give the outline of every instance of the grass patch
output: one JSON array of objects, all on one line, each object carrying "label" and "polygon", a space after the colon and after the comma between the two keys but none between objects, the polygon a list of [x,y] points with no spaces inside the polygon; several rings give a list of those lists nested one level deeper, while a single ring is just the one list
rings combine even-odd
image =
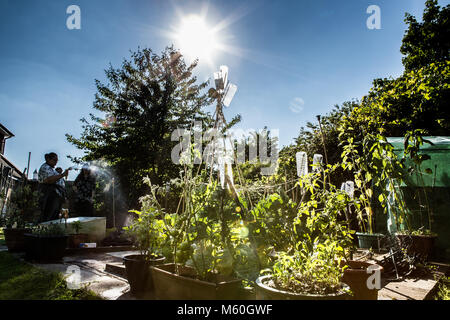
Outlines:
[{"label": "grass patch", "polygon": [[0,300],[93,300],[102,298],[91,291],[84,288],[73,290],[68,289],[62,274],[48,271],[40,269],[20,261],[10,254],[6,252],[0,252]]},{"label": "grass patch", "polygon": [[439,285],[439,290],[437,294],[435,299],[438,300],[450,300],[450,277],[444,277],[446,278],[442,278]]}]

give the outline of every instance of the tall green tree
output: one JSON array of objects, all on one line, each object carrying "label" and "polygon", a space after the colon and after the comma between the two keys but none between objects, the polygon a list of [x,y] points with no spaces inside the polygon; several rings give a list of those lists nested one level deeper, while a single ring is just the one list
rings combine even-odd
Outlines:
[{"label": "tall green tree", "polygon": [[[290,179],[294,179],[297,177],[296,164],[296,153],[302,151],[308,153],[309,163],[312,163],[314,154],[319,154],[323,155],[323,162],[325,165],[324,146],[323,140],[327,151],[328,164],[335,164],[340,162],[342,150],[339,139],[339,129],[342,118],[350,115],[354,108],[358,106],[358,101],[346,101],[341,106],[335,105],[331,112],[325,115],[321,116],[322,133],[321,133],[318,122],[307,122],[306,127],[301,127],[299,134],[294,143],[283,148],[280,152],[280,161],[279,173],[284,175]],[[333,184],[340,186],[342,182],[346,181],[350,176],[341,170],[334,172],[331,178]]]},{"label": "tall green tree", "polygon": [[376,79],[368,95],[363,98],[359,107],[355,108],[352,113],[344,123],[347,127],[346,132],[351,135],[358,133],[362,139],[364,134],[370,132],[379,132],[386,136],[404,136],[406,132],[422,128],[429,135],[450,135],[450,121],[448,115],[448,106],[450,102],[450,61],[434,63],[416,70],[408,71],[396,79]]},{"label": "tall green tree", "polygon": [[407,13],[405,18],[408,28],[403,39],[400,51],[404,56],[403,63],[407,72],[415,69],[419,69],[433,63],[448,61],[450,57],[450,4],[442,8],[438,6],[438,0],[427,0],[425,4],[425,9],[423,15],[422,22],[418,22],[415,17]]},{"label": "tall green tree", "polygon": [[102,160],[107,162],[114,170],[120,181],[122,188],[128,195],[129,205],[136,205],[137,199],[144,194],[145,188],[142,179],[147,175],[155,183],[160,184],[179,175],[179,167],[171,161],[171,150],[177,142],[171,142],[171,133],[178,128],[190,128],[194,120],[202,120],[209,124],[210,115],[203,112],[203,108],[211,103],[210,99],[204,89],[208,86],[207,82],[197,84],[197,79],[192,73],[198,62],[187,65],[181,54],[172,47],[167,47],[159,56],[150,49],[139,49],[131,54],[131,59],[124,59],[120,68],[109,67],[106,71],[107,84],[96,80],[97,91],[93,108],[104,113],[105,118],[90,115],[90,122],[85,118],[81,119],[83,131],[79,139],[67,133],[67,140],[78,148],[85,151],[85,157],[73,160],[78,161]]},{"label": "tall green tree", "polygon": [[373,85],[369,93],[363,98],[359,107],[354,109],[350,117],[345,122],[346,130],[350,135],[360,133],[358,140],[362,140],[364,134],[371,132],[378,132],[386,136],[402,136],[409,131],[420,129],[430,135],[450,135],[450,122],[448,116],[448,105],[450,101],[450,41],[450,4],[443,8],[438,7],[436,0],[428,0],[425,4],[422,22],[418,22],[415,17],[406,13],[406,21],[408,28],[405,33],[400,51],[404,54],[403,63],[405,67],[404,73],[396,79],[388,78],[374,80]]}]

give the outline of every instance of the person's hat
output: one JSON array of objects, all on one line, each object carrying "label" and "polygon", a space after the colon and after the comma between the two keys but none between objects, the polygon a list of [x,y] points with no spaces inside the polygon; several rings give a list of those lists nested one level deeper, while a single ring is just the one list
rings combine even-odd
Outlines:
[{"label": "person's hat", "polygon": [[89,165],[88,164],[84,164],[82,167],[82,169],[89,170]]}]

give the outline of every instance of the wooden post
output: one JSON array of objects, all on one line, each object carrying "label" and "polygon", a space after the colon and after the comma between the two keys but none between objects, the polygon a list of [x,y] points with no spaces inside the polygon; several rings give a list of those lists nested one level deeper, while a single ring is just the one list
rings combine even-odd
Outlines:
[{"label": "wooden post", "polygon": [[[322,140],[324,152],[326,164],[328,168],[328,160],[326,148],[325,144],[325,140],[322,128],[320,118],[321,120],[321,116],[319,115],[315,116],[317,117]],[[331,179],[329,175],[328,176],[330,185],[331,183]]]}]

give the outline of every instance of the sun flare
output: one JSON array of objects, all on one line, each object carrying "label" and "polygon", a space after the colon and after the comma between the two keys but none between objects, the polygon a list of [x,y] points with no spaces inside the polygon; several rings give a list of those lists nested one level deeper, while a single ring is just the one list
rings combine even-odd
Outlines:
[{"label": "sun flare", "polygon": [[219,47],[217,36],[213,28],[209,27],[205,21],[205,19],[196,15],[191,15],[183,18],[175,34],[175,39],[177,47],[179,48],[182,54],[191,58],[211,63],[215,53]]}]

